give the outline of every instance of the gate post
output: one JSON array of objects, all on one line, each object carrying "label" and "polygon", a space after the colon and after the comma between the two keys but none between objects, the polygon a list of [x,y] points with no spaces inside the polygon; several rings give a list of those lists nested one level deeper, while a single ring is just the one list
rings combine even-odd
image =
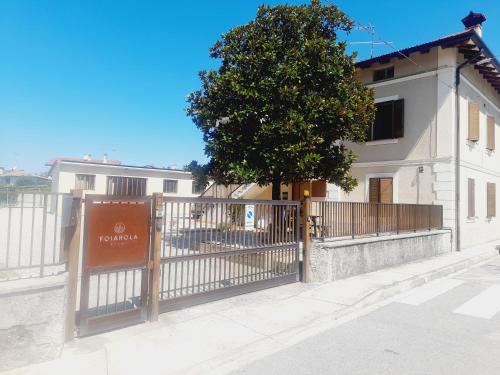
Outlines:
[{"label": "gate post", "polygon": [[78,274],[80,255],[81,218],[82,190],[73,190],[71,195],[73,195],[70,221],[66,235],[65,246],[65,250],[67,257],[67,269],[68,273],[66,314],[65,331],[65,341],[71,341],[74,337],[76,318],[76,306],[78,283]]},{"label": "gate post", "polygon": [[152,232],[152,247],[151,249],[149,266],[150,272],[149,311],[149,321],[157,321],[159,313],[159,286],[160,274],[161,252],[161,240],[162,218],[163,195],[160,193],[153,193],[153,203],[151,223],[152,227],[151,234]]},{"label": "gate post", "polygon": [[309,224],[309,218],[311,210],[311,199],[308,191],[304,189],[303,214],[303,219],[302,217],[303,225],[302,231],[303,249],[303,268],[302,266],[303,274],[303,281],[307,283],[310,282],[311,278],[310,260],[311,258],[311,236]]}]

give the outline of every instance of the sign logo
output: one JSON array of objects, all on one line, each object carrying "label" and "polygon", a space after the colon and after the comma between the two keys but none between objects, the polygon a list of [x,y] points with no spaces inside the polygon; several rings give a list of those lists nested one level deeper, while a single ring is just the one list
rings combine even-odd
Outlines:
[{"label": "sign logo", "polygon": [[114,227],[114,231],[116,234],[120,234],[124,233],[126,228],[124,224],[121,222],[117,222]]},{"label": "sign logo", "polygon": [[104,234],[99,236],[99,242],[104,242],[109,243],[113,246],[123,246],[126,242],[138,240],[138,234],[126,234],[126,225],[122,222],[116,222],[113,227],[114,231],[114,234]]}]

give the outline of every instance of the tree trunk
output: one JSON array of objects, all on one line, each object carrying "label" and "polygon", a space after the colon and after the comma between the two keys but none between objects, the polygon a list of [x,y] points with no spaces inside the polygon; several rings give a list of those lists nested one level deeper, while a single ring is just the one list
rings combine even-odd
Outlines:
[{"label": "tree trunk", "polygon": [[272,200],[281,200],[281,177],[278,173],[278,175],[273,177],[272,188]]}]

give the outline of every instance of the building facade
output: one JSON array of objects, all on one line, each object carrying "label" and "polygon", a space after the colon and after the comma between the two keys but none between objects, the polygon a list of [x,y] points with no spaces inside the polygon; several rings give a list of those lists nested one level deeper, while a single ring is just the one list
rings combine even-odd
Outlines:
[{"label": "building facade", "polygon": [[500,95],[500,65],[486,45],[482,36],[483,15],[472,12],[462,21],[466,27],[463,31],[437,40],[358,63],[359,77],[367,86],[375,89],[376,118],[365,144],[348,145],[359,155],[351,171],[360,183],[350,194],[339,192],[339,200],[391,203],[440,204],[444,209],[444,225],[459,233],[459,246],[464,247],[500,238],[500,221],[496,218],[499,207],[496,197],[500,179],[500,157],[495,145],[499,145]]},{"label": "building facade", "polygon": [[180,170],[165,168],[146,167],[123,165],[119,161],[67,159],[60,158],[49,161],[50,169],[49,174],[52,178],[52,192],[63,193],[68,193],[75,189],[81,189],[87,194],[130,195],[141,196],[156,193],[162,193],[166,196],[195,197],[199,196],[201,192],[196,190],[191,173]]}]

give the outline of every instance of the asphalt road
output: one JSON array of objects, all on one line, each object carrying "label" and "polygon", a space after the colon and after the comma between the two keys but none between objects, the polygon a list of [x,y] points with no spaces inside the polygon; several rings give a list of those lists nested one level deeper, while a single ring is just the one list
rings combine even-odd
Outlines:
[{"label": "asphalt road", "polygon": [[390,374],[461,375],[500,375],[500,256],[487,263],[455,276],[437,280],[399,296],[396,300],[374,311],[284,350],[264,358],[238,370],[233,374],[307,374],[386,375]]}]

